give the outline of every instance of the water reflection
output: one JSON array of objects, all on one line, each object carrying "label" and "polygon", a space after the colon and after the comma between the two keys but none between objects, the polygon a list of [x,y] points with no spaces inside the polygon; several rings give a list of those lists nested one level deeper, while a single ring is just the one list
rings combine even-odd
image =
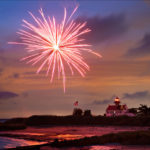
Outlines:
[{"label": "water reflection", "polygon": [[[8,147],[15,146],[13,145],[18,146],[35,145],[41,143],[39,142],[34,142],[32,141],[30,142],[30,138],[31,139],[45,141],[50,142],[57,138],[59,140],[70,140],[77,139],[85,137],[94,136],[99,136],[110,133],[115,133],[125,131],[147,130],[150,128],[148,127],[105,127],[91,126],[86,127],[74,126],[57,126],[54,127],[35,127],[37,128],[32,127],[28,127],[28,128],[24,130],[14,131],[1,132],[0,134],[8,133],[11,134],[19,136],[19,138],[26,139],[29,141],[22,141],[15,139],[14,142],[11,138],[11,140],[6,140],[0,141],[0,146],[3,145],[7,145]],[[63,149],[55,149],[58,150],[110,150],[114,149],[121,150],[150,150],[150,146],[148,147],[143,147],[145,148],[139,146],[133,147],[134,146],[130,147],[128,145],[127,149],[125,146],[116,145],[112,146],[108,145],[106,146],[94,146],[86,147]],[[42,150],[56,150],[53,148],[54,149],[50,149],[50,147],[47,148]]]},{"label": "water reflection", "polygon": [[100,145],[102,146],[96,146],[82,147],[76,147],[62,148],[56,148],[46,147],[46,146],[41,148],[40,150],[150,150],[150,146],[128,146],[114,145],[108,145],[110,146],[104,145]]},{"label": "water reflection", "polygon": [[[104,145],[106,146],[90,146],[88,150],[150,150],[150,146],[129,146],[115,145],[108,145],[110,146]],[[80,150],[79,148],[78,150]]]},{"label": "water reflection", "polygon": [[70,140],[79,139],[83,137],[82,135],[68,134],[57,134],[59,135],[51,136],[50,137],[50,138],[55,139],[57,138],[59,141],[64,140]]},{"label": "water reflection", "polygon": [[9,148],[14,148],[19,146],[23,146],[36,145],[43,144],[46,142],[40,142],[28,140],[18,139],[9,138],[5,137],[0,137],[0,149]]}]

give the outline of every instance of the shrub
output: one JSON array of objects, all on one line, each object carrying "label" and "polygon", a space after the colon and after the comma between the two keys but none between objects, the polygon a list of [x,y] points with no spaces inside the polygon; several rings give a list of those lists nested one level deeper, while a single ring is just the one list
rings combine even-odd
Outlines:
[{"label": "shrub", "polygon": [[73,115],[74,116],[82,116],[83,111],[81,110],[83,109],[78,108],[74,108]]}]

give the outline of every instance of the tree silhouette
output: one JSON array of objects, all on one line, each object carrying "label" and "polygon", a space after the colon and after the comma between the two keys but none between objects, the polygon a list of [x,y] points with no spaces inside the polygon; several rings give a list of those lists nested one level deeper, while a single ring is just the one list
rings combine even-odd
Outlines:
[{"label": "tree silhouette", "polygon": [[73,115],[74,116],[82,116],[83,111],[81,110],[83,109],[78,108],[74,108]]},{"label": "tree silhouette", "polygon": [[138,108],[132,108],[128,109],[129,113],[133,113],[133,114],[137,115],[138,111]]},{"label": "tree silhouette", "polygon": [[149,107],[146,105],[140,104],[140,107],[138,109],[138,113],[139,115],[143,115],[147,116],[150,115],[150,107]]},{"label": "tree silhouette", "polygon": [[91,114],[91,110],[85,110],[84,112],[84,116],[93,116]]}]

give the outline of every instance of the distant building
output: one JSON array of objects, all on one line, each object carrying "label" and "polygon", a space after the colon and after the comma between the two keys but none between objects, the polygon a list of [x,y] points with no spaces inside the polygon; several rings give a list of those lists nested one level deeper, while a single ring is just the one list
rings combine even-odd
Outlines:
[{"label": "distant building", "polygon": [[110,117],[113,116],[136,116],[132,113],[130,113],[126,104],[120,105],[120,100],[117,96],[114,101],[115,105],[108,105],[107,109],[106,110],[106,116]]}]

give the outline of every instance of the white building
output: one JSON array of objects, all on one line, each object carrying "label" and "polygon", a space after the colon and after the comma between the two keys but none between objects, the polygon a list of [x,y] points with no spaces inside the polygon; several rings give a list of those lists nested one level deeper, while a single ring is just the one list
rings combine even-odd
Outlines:
[{"label": "white building", "polygon": [[134,114],[129,112],[128,109],[127,105],[126,104],[120,105],[120,100],[117,96],[114,101],[115,105],[108,105],[107,109],[106,110],[106,116],[110,117],[113,116],[132,116],[130,117],[135,116]]}]

